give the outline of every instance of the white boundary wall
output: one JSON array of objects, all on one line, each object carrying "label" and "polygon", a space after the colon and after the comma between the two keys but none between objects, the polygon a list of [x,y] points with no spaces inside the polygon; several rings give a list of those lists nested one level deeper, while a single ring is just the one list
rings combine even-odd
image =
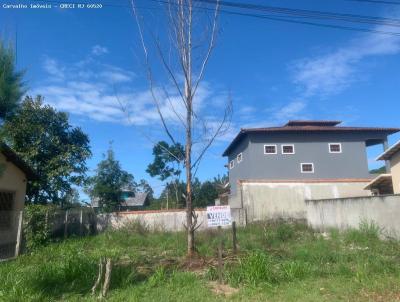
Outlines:
[{"label": "white boundary wall", "polygon": [[[186,214],[185,210],[181,210],[177,209],[178,210],[138,211],[134,211],[105,214],[99,214],[97,217],[97,227],[100,231],[108,227],[116,229],[126,226],[133,222],[139,222],[153,231],[159,230],[162,231],[184,231],[185,229],[184,225],[186,221]],[[196,209],[195,213],[198,215],[198,224],[201,224],[199,229],[207,229],[207,214],[205,209]]]},{"label": "white boundary wall", "polygon": [[[129,223],[138,222],[146,226],[153,231],[163,231],[172,232],[185,230],[184,224],[186,223],[186,213],[185,209],[175,209],[171,210],[158,210],[136,211],[131,211],[106,214],[97,214],[97,227],[98,231],[102,231],[108,227],[116,229],[129,225]],[[200,225],[198,229],[203,230],[208,228],[207,215],[206,209],[196,209],[195,212],[198,216],[197,220]],[[238,209],[231,209],[232,221],[236,221],[237,225],[244,225],[245,218],[242,210]],[[223,227],[229,228],[230,226]]]},{"label": "white boundary wall", "polygon": [[400,195],[388,195],[386,196],[377,196],[319,200],[311,200],[306,202],[307,219],[310,226],[316,229],[325,230],[331,228],[345,229],[350,228],[358,228],[361,222],[374,222],[392,236],[396,236],[400,235]]},{"label": "white boundary wall", "polygon": [[255,221],[259,221],[273,219],[306,219],[306,204],[305,200],[312,199],[337,198],[359,196],[369,195],[371,193],[363,189],[368,183],[364,181],[356,182],[334,181],[320,182],[287,182],[247,181],[242,183],[237,195],[229,197],[229,204],[232,209],[243,209],[246,217],[245,220],[249,223]]}]

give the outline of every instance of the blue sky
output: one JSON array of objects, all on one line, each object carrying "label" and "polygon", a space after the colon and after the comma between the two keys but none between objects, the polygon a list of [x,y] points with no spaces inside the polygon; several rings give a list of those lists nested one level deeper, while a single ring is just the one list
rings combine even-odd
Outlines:
[{"label": "blue sky", "polygon": [[[399,127],[400,71],[400,37],[331,29],[222,14],[219,23],[220,29],[215,49],[197,99],[199,110],[213,122],[217,121],[224,101],[231,95],[234,111],[231,127],[225,135],[219,138],[207,154],[198,172],[199,179],[208,179],[225,172],[225,159],[221,157],[222,151],[241,127],[281,125],[290,119],[341,119],[346,125]],[[71,122],[84,130],[90,137],[93,156],[87,163],[92,171],[112,140],[115,152],[123,167],[134,175],[136,179],[145,178],[159,191],[162,184],[145,173],[145,169],[152,159],[152,141],[166,138],[159,130],[159,124],[149,92],[135,23],[129,8],[105,6],[101,9],[63,10],[54,8],[46,10],[0,9],[0,30],[3,37],[13,39],[18,28],[18,67],[27,70],[26,79],[30,94],[42,94],[49,104],[70,113]],[[309,1],[268,1],[270,5],[397,18],[400,14],[400,6],[341,0]],[[370,166],[377,167],[373,160],[381,150],[373,147],[369,152]],[[157,18],[161,10],[142,10],[145,17]],[[396,31],[396,28],[368,25],[364,28]],[[139,1],[139,7],[155,7],[152,1]],[[129,108],[129,121],[117,98]],[[116,0],[102,3],[125,4],[129,1]],[[399,139],[399,134],[390,138],[391,144]],[[160,23],[154,22],[154,29],[159,32]],[[171,87],[160,78],[159,85]],[[2,4],[19,2],[0,0]],[[173,125],[178,131],[179,125]]]}]

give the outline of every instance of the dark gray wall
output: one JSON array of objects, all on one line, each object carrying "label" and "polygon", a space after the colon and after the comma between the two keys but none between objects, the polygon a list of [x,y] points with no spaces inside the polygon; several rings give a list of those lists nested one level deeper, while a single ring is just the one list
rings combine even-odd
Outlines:
[{"label": "dark gray wall", "polygon": [[[228,158],[230,162],[233,158],[235,161],[235,165],[233,169],[229,169],[229,176],[232,194],[236,192],[236,185],[238,180],[254,179],[277,180],[328,179],[355,178],[370,178],[368,166],[365,141],[368,139],[384,139],[386,136],[380,136],[374,133],[313,133],[251,133],[245,136],[240,142],[232,151]],[[281,144],[293,144],[295,148],[295,154],[282,154],[281,149]],[[276,144],[278,153],[268,155],[264,154],[264,144]],[[314,163],[314,173],[301,173],[301,163]],[[341,143],[342,147],[342,153],[329,153],[329,143]],[[241,151],[243,155],[243,159],[241,163],[237,163],[236,157]]]}]

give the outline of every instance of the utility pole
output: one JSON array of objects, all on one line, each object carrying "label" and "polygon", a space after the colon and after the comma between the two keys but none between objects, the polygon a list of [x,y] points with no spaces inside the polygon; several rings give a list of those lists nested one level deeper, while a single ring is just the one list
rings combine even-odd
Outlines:
[{"label": "utility pole", "polygon": [[169,189],[167,185],[167,191],[166,195],[167,199],[167,202],[166,207],[168,211],[169,208]]}]

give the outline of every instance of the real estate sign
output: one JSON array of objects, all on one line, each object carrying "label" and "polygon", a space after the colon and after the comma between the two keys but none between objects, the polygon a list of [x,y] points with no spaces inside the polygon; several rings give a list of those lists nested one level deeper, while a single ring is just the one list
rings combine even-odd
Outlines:
[{"label": "real estate sign", "polygon": [[208,225],[209,227],[213,227],[231,225],[232,221],[231,217],[231,213],[230,206],[210,206],[208,207],[207,208],[207,217]]}]

